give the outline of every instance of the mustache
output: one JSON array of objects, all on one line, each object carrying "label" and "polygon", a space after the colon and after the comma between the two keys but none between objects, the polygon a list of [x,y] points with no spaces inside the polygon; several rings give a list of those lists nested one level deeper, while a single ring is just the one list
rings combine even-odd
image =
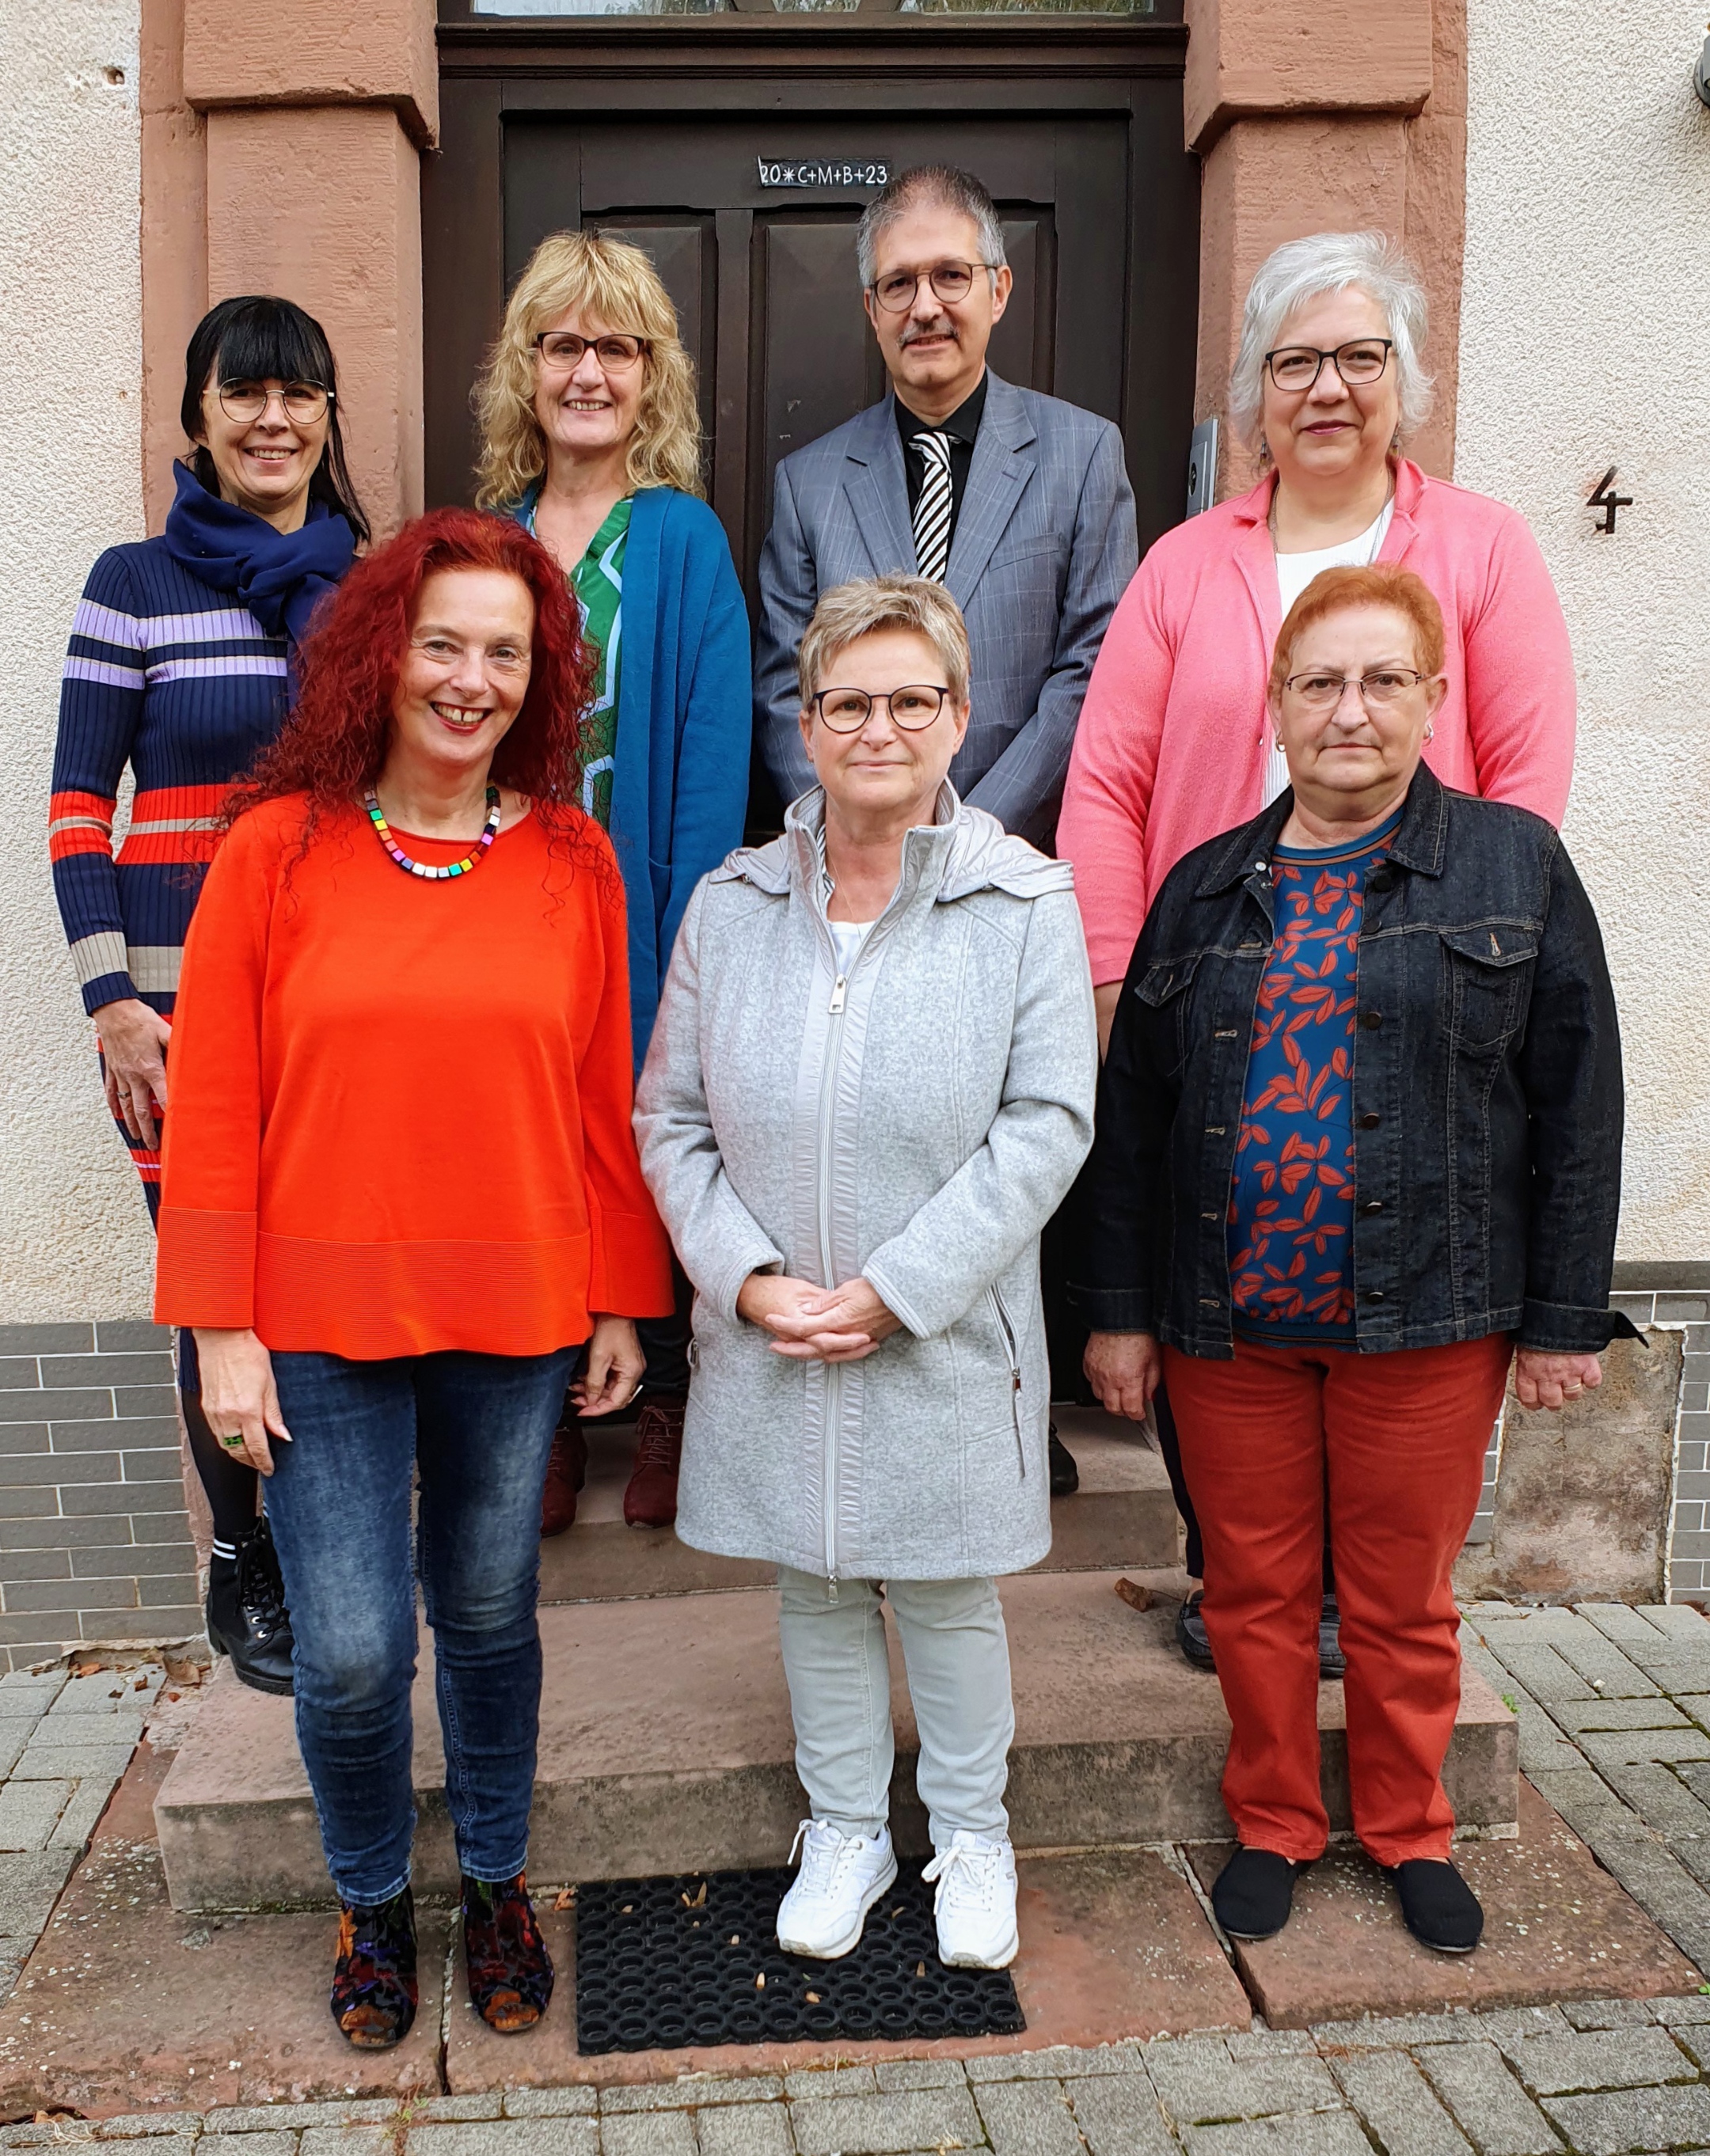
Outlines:
[{"label": "mustache", "polygon": [[947,336],[959,342],[959,334],[953,322],[947,316],[940,316],[925,324],[911,322],[899,336],[899,347],[906,348],[913,342],[927,336]]}]

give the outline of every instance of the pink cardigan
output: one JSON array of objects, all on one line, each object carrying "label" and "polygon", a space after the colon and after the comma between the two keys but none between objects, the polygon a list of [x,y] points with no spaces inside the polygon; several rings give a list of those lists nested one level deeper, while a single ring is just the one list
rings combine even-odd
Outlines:
[{"label": "pink cardigan", "polygon": [[[1112,618],[1083,704],[1058,828],[1057,851],[1073,863],[1095,983],[1122,980],[1151,900],[1170,868],[1193,848],[1259,814],[1266,756],[1265,687],[1280,619],[1279,588],[1267,520],[1276,475],[1269,474],[1256,488],[1168,531],[1148,553]],[[1526,807],[1559,825],[1568,802],[1574,743],[1575,680],[1565,621],[1539,549],[1522,516],[1498,501],[1425,475],[1411,461],[1396,460],[1394,515],[1379,558],[1407,562],[1431,588],[1446,616],[1447,690],[1425,760],[1447,786]]]}]

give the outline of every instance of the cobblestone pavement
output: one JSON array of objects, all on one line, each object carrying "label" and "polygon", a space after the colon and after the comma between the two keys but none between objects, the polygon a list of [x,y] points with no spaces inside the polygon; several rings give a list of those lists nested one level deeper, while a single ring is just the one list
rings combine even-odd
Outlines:
[{"label": "cobblestone pavement", "polygon": [[416,2101],[283,2105],[86,2122],[47,2118],[0,2129],[0,2147],[35,2149],[93,2143],[106,2156],[904,2156],[978,2149],[998,2156],[1587,2156],[1710,2148],[1710,1996],[1327,2025],[1302,2033],[1264,2031],[947,2061],[901,2061],[740,2078],[706,2076],[623,2087],[516,2090]]},{"label": "cobblestone pavement", "polygon": [[1483,1603],[1463,1609],[1465,1656],[1518,1715],[1521,1770],[1610,1871],[1700,1969],[1710,1970],[1710,1624],[1692,1607],[1583,1604],[1572,1609]]},{"label": "cobblestone pavement", "polygon": [[[419,2100],[271,2106],[88,2122],[50,2118],[0,2129],[0,2149],[100,2143],[104,2155],[264,2156],[940,2156],[954,2148],[1012,2156],[1589,2156],[1710,2149],[1710,1986],[1703,1994],[1325,2025],[1309,2030],[1184,2037],[953,2061],[925,2060],[728,2079],[709,2076],[620,2087],[518,2090]],[[1690,1607],[1533,1609],[1491,1602],[1466,1608],[1466,1656],[1519,1715],[1522,1770],[1698,1968],[1710,1966],[1710,1625]],[[5,1983],[31,1946],[151,1712],[171,1714],[155,1670],[0,1679],[0,1948]]]},{"label": "cobblestone pavement", "polygon": [[42,1675],[12,1672],[0,1678],[0,2001],[8,1996],[127,1765],[165,1681],[163,1669],[152,1665],[128,1670],[100,1669],[75,1676],[64,1666]]}]

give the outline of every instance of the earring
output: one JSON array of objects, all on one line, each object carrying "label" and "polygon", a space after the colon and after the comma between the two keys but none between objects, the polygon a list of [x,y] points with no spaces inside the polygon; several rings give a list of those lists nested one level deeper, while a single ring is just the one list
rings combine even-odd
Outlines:
[{"label": "earring", "polygon": [[1423,740],[1425,744],[1429,744],[1434,738],[1435,727],[1432,722],[1428,721],[1424,732]]}]

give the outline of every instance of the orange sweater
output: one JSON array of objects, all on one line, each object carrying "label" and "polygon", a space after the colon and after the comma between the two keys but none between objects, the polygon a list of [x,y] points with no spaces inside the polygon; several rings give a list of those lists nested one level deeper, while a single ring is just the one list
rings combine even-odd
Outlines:
[{"label": "orange sweater", "polygon": [[[254,1328],[267,1347],[372,1359],[453,1349],[533,1355],[586,1339],[593,1311],[654,1317],[672,1306],[668,1244],[641,1177],[630,1128],[632,1081],[623,889],[605,835],[590,824],[559,859],[532,814],[502,833],[467,877],[430,885],[400,871],[354,805],[295,860],[303,804],[298,797],[262,805],[234,826],[207,875],[187,946],[172,1039],[156,1302],[157,1319],[180,1325]],[[469,848],[398,834],[415,858],[439,865]]]}]

